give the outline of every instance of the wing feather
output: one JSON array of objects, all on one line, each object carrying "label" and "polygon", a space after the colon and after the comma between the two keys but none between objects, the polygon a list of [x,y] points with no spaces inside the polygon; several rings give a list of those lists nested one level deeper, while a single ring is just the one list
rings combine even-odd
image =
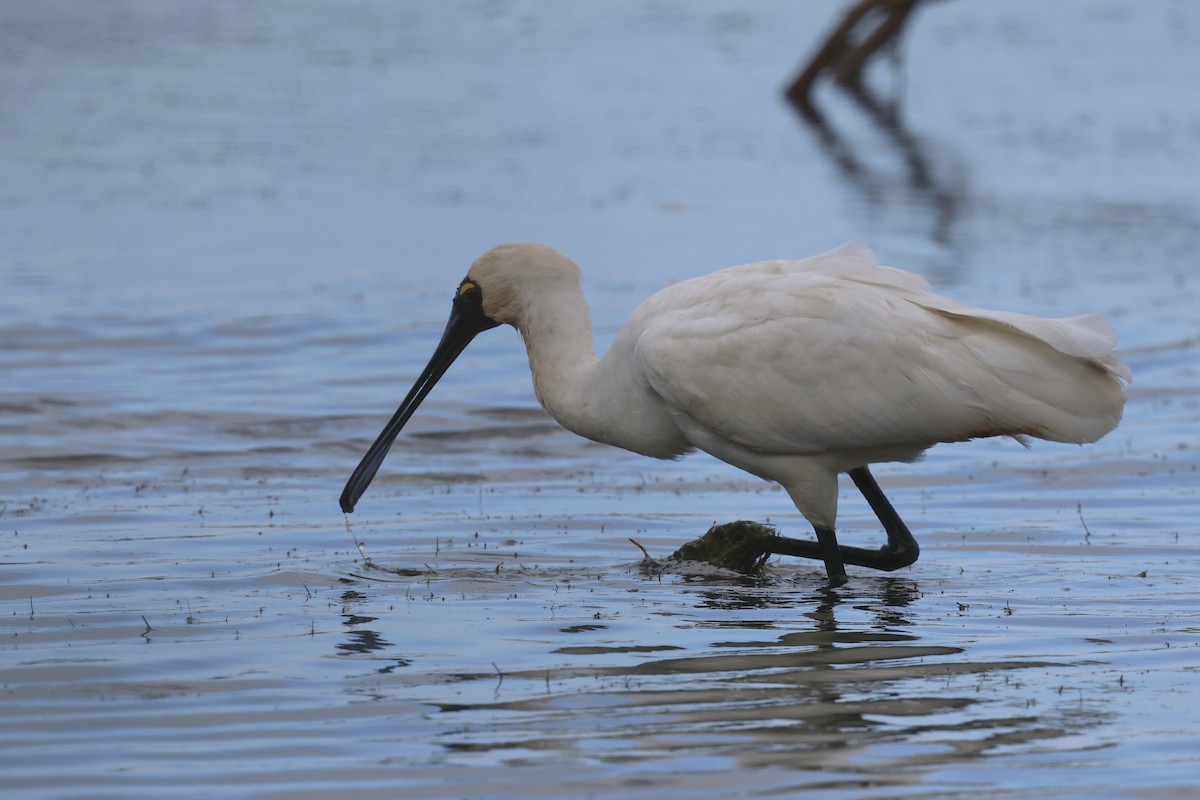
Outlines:
[{"label": "wing feather", "polygon": [[1111,355],[1115,338],[1106,322],[1096,316],[1054,320],[976,309],[933,295],[919,276],[878,265],[868,247],[852,244],[804,261],[763,262],[737,267],[670,287],[649,299],[630,321],[639,330],[633,356],[643,380],[679,414],[715,435],[756,451],[779,454],[816,454],[844,448],[920,445],[998,434],[1031,435],[1063,441],[1093,441],[1118,422],[1125,392],[1116,377],[1129,379],[1128,369]]}]

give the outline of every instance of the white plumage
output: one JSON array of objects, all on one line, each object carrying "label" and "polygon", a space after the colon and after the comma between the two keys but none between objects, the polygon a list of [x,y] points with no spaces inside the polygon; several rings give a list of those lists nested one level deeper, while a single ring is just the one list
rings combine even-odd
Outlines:
[{"label": "white plumage", "polygon": [[[561,425],[580,435],[650,456],[670,459],[696,448],[783,487],[816,530],[820,544],[812,553],[824,559],[833,584],[845,581],[842,560],[888,570],[916,560],[917,546],[866,471],[868,463],[914,460],[931,445],[999,434],[1080,443],[1095,441],[1119,424],[1131,371],[1112,354],[1117,337],[1108,322],[1095,314],[1056,320],[975,308],[935,295],[920,276],[879,265],[868,246],[852,243],[804,260],[765,261],[726,269],[664,288],[636,309],[603,357],[596,358],[579,268],[556,250],[537,244],[504,244],[479,257],[460,286],[450,324],[434,359],[348,484],[341,503],[349,511],[370,480],[398,431],[437,379],[477,332],[503,322],[514,325],[525,339],[538,400]],[[839,472],[849,472],[888,529],[889,542],[880,553],[838,546],[834,535]]]}]

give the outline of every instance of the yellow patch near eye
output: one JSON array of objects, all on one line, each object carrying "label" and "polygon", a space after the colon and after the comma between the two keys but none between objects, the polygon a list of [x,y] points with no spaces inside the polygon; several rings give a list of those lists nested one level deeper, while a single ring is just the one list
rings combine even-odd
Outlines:
[{"label": "yellow patch near eye", "polygon": [[461,296],[473,289],[477,288],[477,285],[475,283],[468,281],[464,281],[459,288],[458,295]]}]

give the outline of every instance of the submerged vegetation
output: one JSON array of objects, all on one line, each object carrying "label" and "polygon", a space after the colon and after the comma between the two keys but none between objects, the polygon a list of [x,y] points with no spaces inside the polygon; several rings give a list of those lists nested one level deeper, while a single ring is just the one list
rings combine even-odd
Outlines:
[{"label": "submerged vegetation", "polygon": [[702,562],[721,568],[752,574],[758,574],[769,557],[777,551],[773,547],[781,538],[775,528],[750,521],[741,520],[713,526],[700,538],[684,544],[670,556],[671,560]]}]

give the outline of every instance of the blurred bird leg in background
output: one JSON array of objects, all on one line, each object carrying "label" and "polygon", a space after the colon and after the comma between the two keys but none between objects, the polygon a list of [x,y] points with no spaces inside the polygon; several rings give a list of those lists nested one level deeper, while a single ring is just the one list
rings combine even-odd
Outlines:
[{"label": "blurred bird leg in background", "polygon": [[817,114],[811,100],[812,86],[822,72],[831,71],[836,84],[846,88],[862,86],[862,72],[869,59],[885,44],[896,43],[919,0],[863,0],[848,10],[842,21],[828,37],[806,67],[786,91],[788,99],[806,115]]}]

